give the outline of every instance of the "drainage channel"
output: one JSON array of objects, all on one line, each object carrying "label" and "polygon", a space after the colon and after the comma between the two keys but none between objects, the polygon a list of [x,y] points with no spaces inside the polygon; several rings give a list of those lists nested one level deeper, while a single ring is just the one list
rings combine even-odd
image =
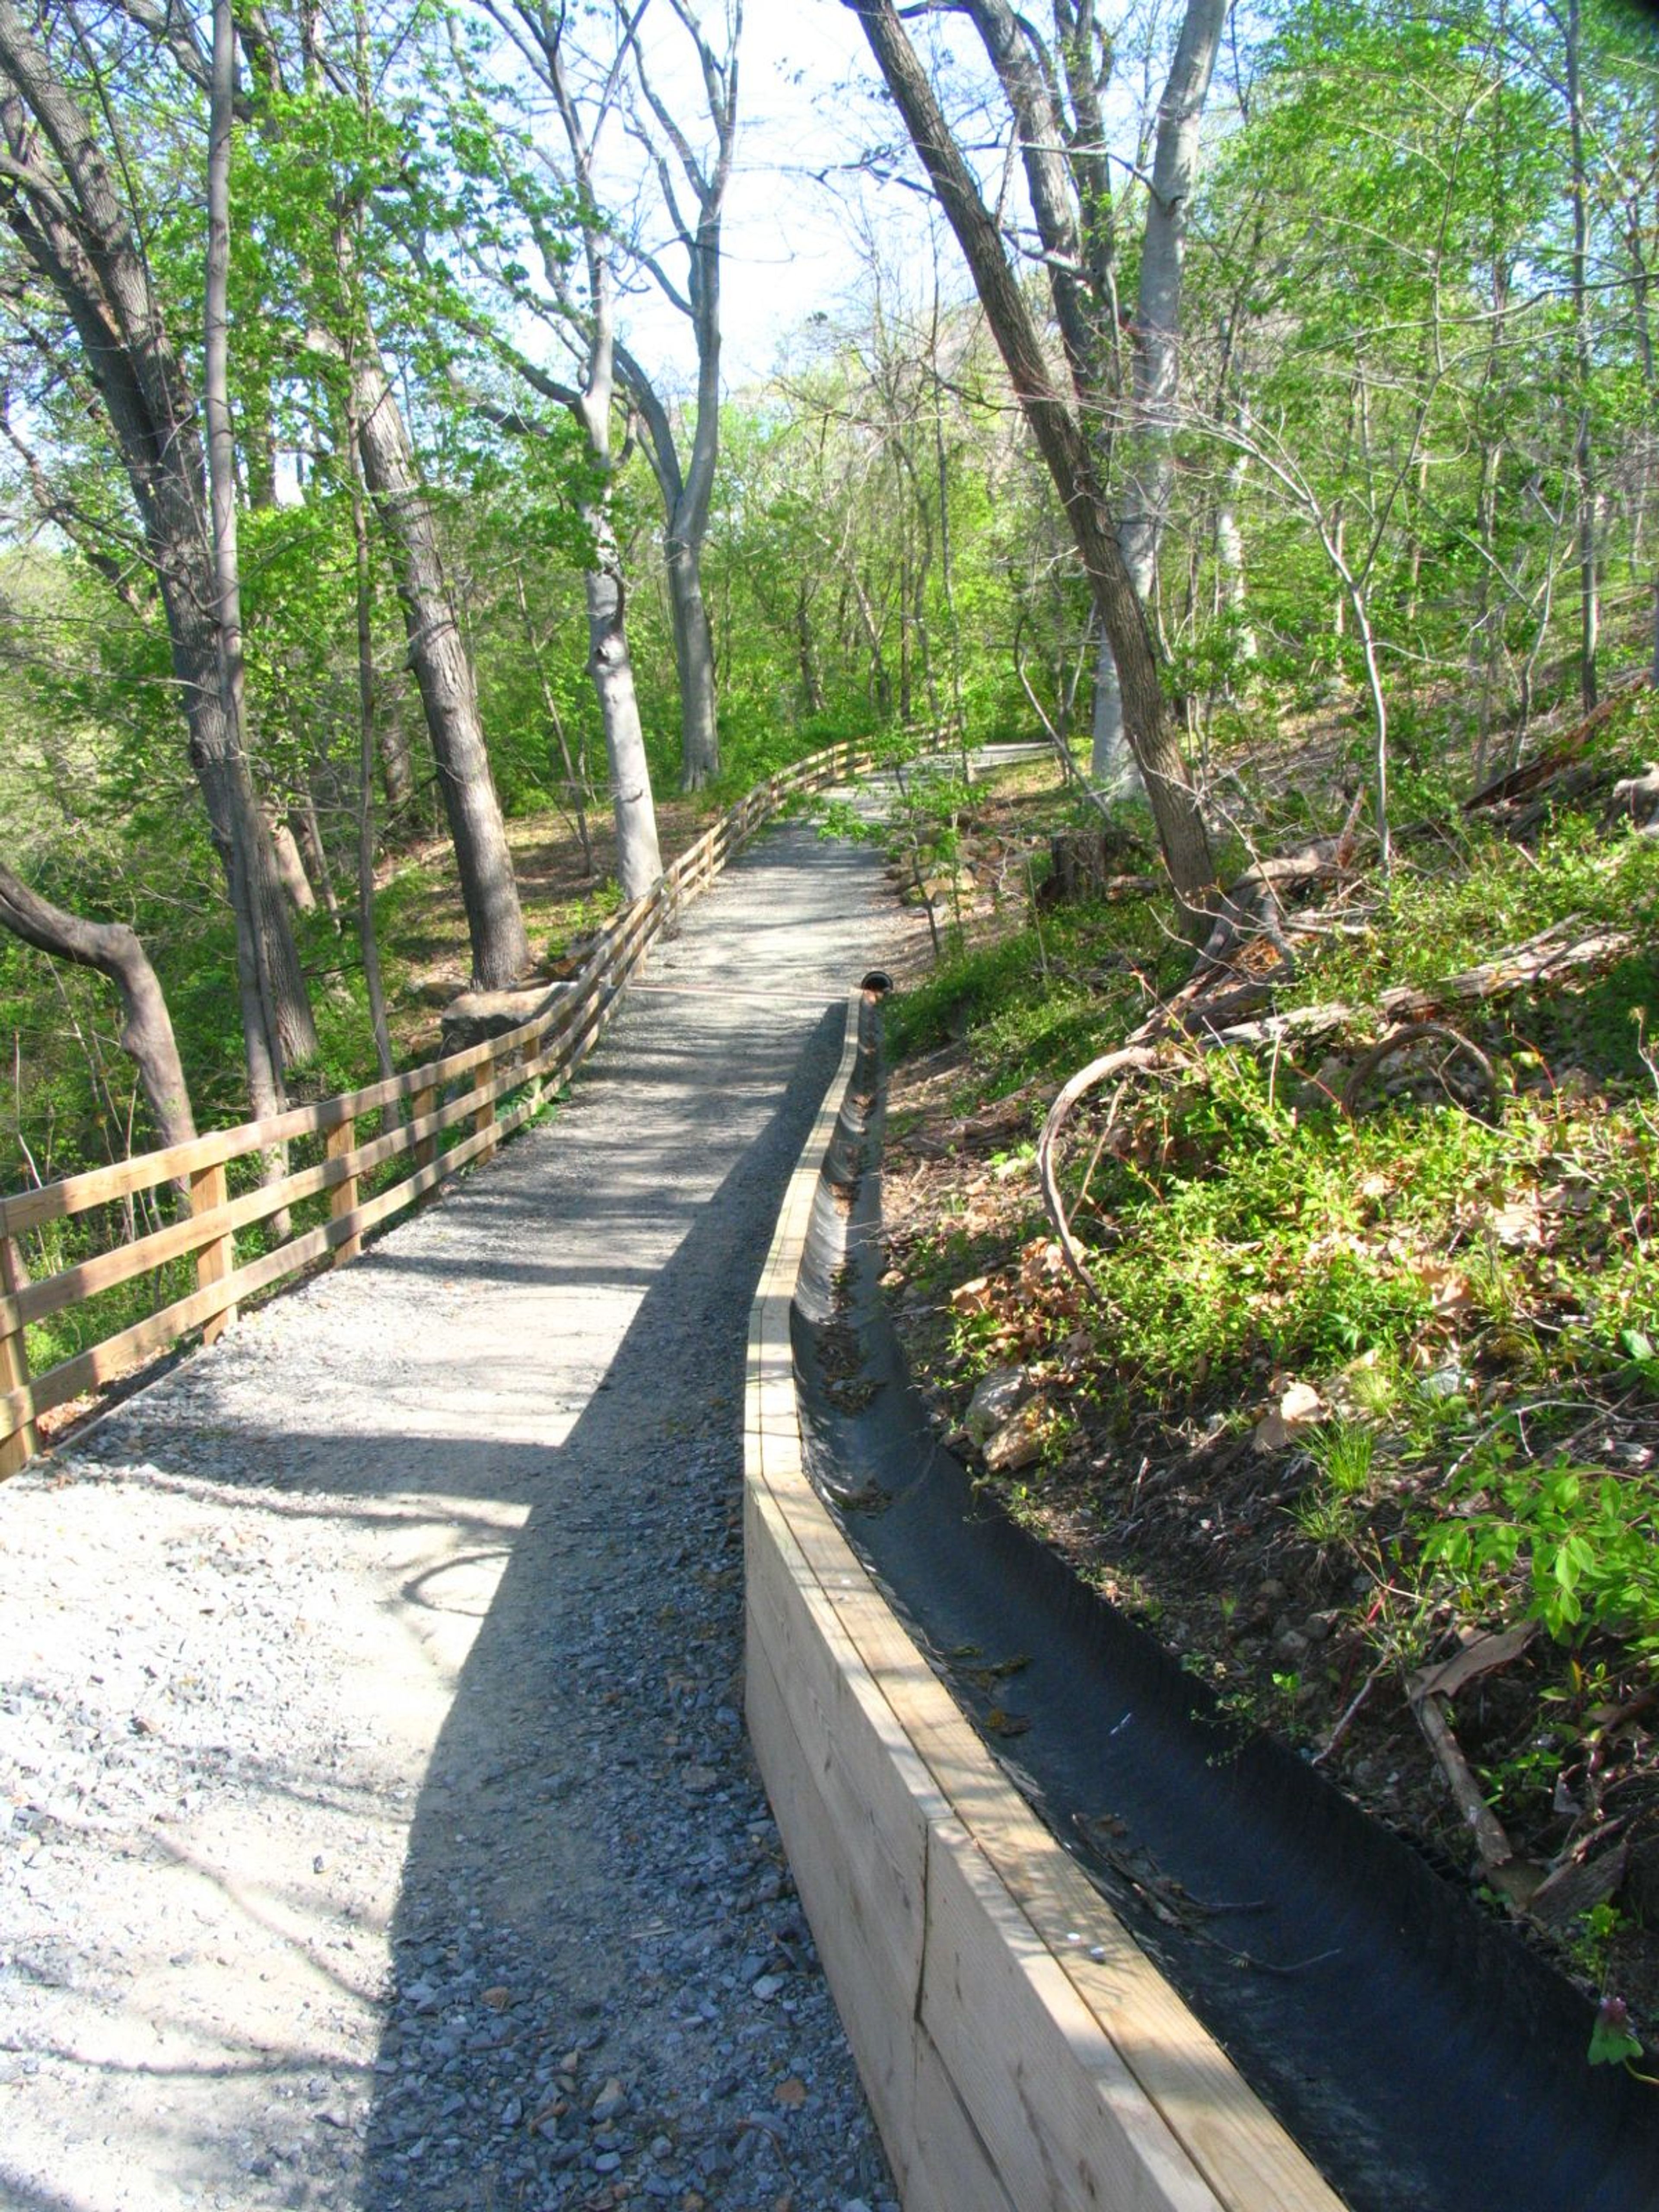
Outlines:
[{"label": "drainage channel", "polygon": [[[1063,1564],[976,1494],[965,1470],[935,1439],[908,1377],[878,1289],[880,1106],[872,1019],[851,1092],[865,1103],[863,1141],[844,1117],[826,1170],[838,1193],[838,1228],[808,1243],[793,1317],[802,1432],[813,1478],[887,1595],[941,1674],[1019,1658],[1018,1760],[992,1746],[1015,1782],[1262,2097],[1357,2212],[1634,2212],[1659,2205],[1659,2092],[1586,2063],[1591,2009],[1561,1978],[1294,1754],[1231,1722],[1155,1642],[1076,1580]],[[1112,1839],[1103,1858],[1079,1837]]]}]

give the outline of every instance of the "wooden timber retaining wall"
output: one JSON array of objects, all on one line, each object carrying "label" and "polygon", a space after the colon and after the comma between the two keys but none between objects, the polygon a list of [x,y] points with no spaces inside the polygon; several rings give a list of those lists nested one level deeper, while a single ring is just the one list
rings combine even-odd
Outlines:
[{"label": "wooden timber retaining wall", "polygon": [[861,1001],[854,996],[842,1068],[793,1179],[751,1313],[745,1432],[746,1700],[750,1735],[812,1931],[908,2212],[1342,2212],[1336,2197],[1010,1784],[848,1544],[805,1472],[791,1338],[791,1307],[808,1240],[841,1233],[835,1191],[862,1166],[862,1114],[852,1094]]},{"label": "wooden timber retaining wall", "polygon": [[[567,1079],[597,1042],[653,939],[790,797],[860,774],[871,763],[854,745],[820,750],[757,787],[671,865],[653,892],[611,917],[580,975],[530,1021],[495,1038],[349,1093],[0,1200],[0,1477],[17,1471],[38,1450],[37,1416],[129,1372],[198,1329],[210,1342],[233,1320],[240,1302],[325,1260],[337,1266],[358,1255],[365,1235],[425,1197],[462,1166],[486,1158],[540,1108],[548,1086]],[[31,1376],[24,1331],[135,1278],[192,1259],[195,1287],[37,1374]],[[108,1208],[106,1249],[31,1281],[21,1260],[25,1236]],[[321,1139],[321,1157],[295,1171],[232,1195],[228,1171],[233,1163],[305,1139]],[[319,1196],[326,1198],[327,1218],[239,1264],[236,1236]],[[138,1234],[136,1204],[173,1184],[182,1194],[181,1217]],[[404,1169],[365,1198],[363,1181],[399,1164]],[[358,1122],[375,1115],[376,1134],[359,1142]]]}]

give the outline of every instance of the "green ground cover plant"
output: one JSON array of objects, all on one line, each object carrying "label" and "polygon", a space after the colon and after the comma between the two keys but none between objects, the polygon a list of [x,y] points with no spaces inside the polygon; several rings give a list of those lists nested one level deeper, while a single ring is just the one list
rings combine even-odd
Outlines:
[{"label": "green ground cover plant", "polygon": [[[1102,1095],[1068,1131],[1060,1175],[1091,1282],[1086,1290],[1061,1263],[1031,1170],[1031,1139],[1062,1079],[1127,1036],[1186,971],[1133,903],[1050,910],[1009,902],[893,1007],[892,1291],[912,1357],[948,1428],[984,1375],[1015,1367],[1046,1408],[1036,1457],[984,1480],[1099,1585],[1132,1607],[1238,1711],[1300,1742],[1358,1796],[1497,1900],[1412,1717],[1412,1680],[1468,1641],[1530,1628],[1523,1654],[1453,1701],[1455,1736],[1535,1881],[1617,1834],[1621,1881],[1540,1939],[1620,2008],[1626,2027],[1602,2039],[1597,2063],[1631,2058],[1659,2014],[1659,1780],[1644,1716],[1659,1703],[1659,1067],[1649,1016],[1659,1005],[1659,843],[1595,800],[1543,813],[1522,842],[1445,807],[1435,834],[1404,840],[1387,884],[1362,862],[1316,916],[1262,1014],[1342,1006],[1344,1020],[1216,1052],[1172,1041],[1159,1070]],[[1552,930],[1571,941],[1621,932],[1608,957],[1447,1012],[1492,1067],[1492,1096],[1452,1082],[1449,1060],[1391,1065],[1346,1106],[1347,1078],[1391,1025],[1384,991],[1431,987]],[[1653,732],[1646,704],[1604,757],[1605,782]]]}]

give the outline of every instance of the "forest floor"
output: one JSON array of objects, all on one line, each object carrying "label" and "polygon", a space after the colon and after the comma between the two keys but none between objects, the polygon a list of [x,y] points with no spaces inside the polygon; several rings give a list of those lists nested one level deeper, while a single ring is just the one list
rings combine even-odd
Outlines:
[{"label": "forest floor", "polygon": [[[1659,1085],[1644,1014],[1659,1009],[1659,838],[1641,835],[1609,790],[1659,749],[1659,701],[1636,690],[1569,753],[1567,780],[1465,814],[1425,778],[1401,775],[1402,837],[1386,893],[1362,846],[1291,900],[1291,963],[1263,941],[1235,947],[1203,1001],[1255,1025],[1232,1050],[1203,1051],[1181,1033],[1081,1106],[1056,1149],[1056,1172],[1090,1286],[1070,1270],[1040,1195],[1036,1138],[1064,1079],[1122,1043],[1188,982],[1194,962],[1136,897],[1061,905],[1041,890],[1054,835],[1079,836],[1089,819],[1048,769],[919,800],[891,839],[890,880],[913,904],[924,882],[948,944],[932,976],[891,1003],[892,1070],[884,1188],[889,1292],[911,1366],[945,1433],[1006,1507],[1148,1628],[1229,1707],[1273,1732],[1546,1950],[1601,2002],[1591,2058],[1637,2064],[1659,2029]],[[1228,779],[1259,854],[1341,829],[1340,749],[1322,739],[1259,779],[1240,761]],[[1388,993],[1426,993],[1447,1030],[1369,1069],[1365,1049],[1415,1011]],[[1541,937],[1545,972],[1480,969]]]},{"label": "forest floor", "polygon": [[[454,889],[453,852],[447,836],[434,834],[391,860],[382,872],[376,901],[384,953],[394,973],[388,979],[388,1014],[395,1052],[406,1065],[437,1052],[442,1010],[468,988],[471,959],[465,916]],[[616,909],[614,826],[605,809],[597,806],[588,823],[593,863],[590,869],[571,821],[559,814],[540,814],[509,820],[507,832],[526,925],[538,965],[550,974],[568,945]],[[657,801],[656,817],[663,860],[671,862],[708,828],[708,807],[695,797],[671,796]]]}]

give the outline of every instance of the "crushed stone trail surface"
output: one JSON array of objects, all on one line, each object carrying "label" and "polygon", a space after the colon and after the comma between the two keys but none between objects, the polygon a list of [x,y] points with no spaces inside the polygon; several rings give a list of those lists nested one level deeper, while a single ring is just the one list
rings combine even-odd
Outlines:
[{"label": "crushed stone trail surface", "polygon": [[556,1115],[358,1261],[270,1305],[0,1492],[0,2203],[38,2212],[325,2207],[348,2212],[585,2206],[879,2208],[890,2186],[742,1735],[740,1470],[747,1310],[782,1190],[839,1049],[842,994],[902,935],[872,854],[792,826],[764,838],[685,916]]}]

